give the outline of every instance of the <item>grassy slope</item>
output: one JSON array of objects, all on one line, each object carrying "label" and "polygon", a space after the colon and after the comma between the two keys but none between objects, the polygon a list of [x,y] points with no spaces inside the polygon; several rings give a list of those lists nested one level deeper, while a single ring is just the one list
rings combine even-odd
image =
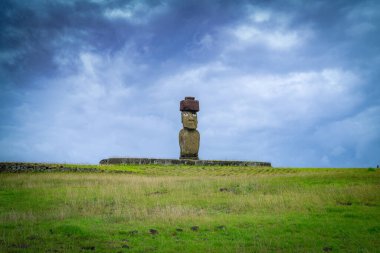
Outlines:
[{"label": "grassy slope", "polygon": [[[38,173],[0,174],[0,252],[198,252],[377,252],[380,247],[380,171],[363,169],[288,169],[241,167],[151,166],[98,166],[104,170],[123,170],[131,173]],[[151,235],[149,229],[156,229],[159,234]],[[191,230],[194,225],[200,228],[196,231]]]}]

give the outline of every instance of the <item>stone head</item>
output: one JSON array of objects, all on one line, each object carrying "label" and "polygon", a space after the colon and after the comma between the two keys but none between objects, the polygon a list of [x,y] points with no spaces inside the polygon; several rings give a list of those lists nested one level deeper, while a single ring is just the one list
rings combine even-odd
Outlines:
[{"label": "stone head", "polygon": [[197,114],[196,114],[199,110],[199,101],[194,98],[195,97],[185,97],[185,99],[180,102],[181,120],[184,128],[191,129],[196,129],[197,127]]},{"label": "stone head", "polygon": [[181,120],[184,128],[191,129],[196,129],[197,127],[197,116],[196,112],[186,111],[182,111],[181,114]]}]

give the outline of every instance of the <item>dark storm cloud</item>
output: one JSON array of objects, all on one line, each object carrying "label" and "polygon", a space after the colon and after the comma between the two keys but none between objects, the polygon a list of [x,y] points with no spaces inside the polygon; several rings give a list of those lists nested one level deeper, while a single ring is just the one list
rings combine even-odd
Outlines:
[{"label": "dark storm cloud", "polygon": [[[65,1],[59,2],[45,2],[3,1],[1,5],[1,22],[2,26],[1,47],[4,57],[2,57],[2,66],[7,73],[7,78],[9,78],[19,85],[21,84],[30,83],[30,78],[34,78],[36,75],[45,76],[53,76],[57,74],[57,58],[61,54],[68,54],[65,56],[75,62],[76,54],[81,50],[100,50],[106,48],[119,48],[123,42],[117,43],[120,39],[114,37],[118,34],[117,27],[110,24],[106,19],[102,18],[102,10],[100,5],[94,3],[84,2],[73,2],[68,5]],[[128,25],[124,25],[123,30],[127,30]],[[73,65],[68,64],[68,68]]]},{"label": "dark storm cloud", "polygon": [[[0,20],[2,33],[1,40],[1,47],[2,55],[1,62],[5,78],[18,84],[30,83],[30,79],[36,75],[53,76],[59,74],[59,60],[67,61],[65,72],[75,68],[77,55],[82,50],[106,53],[118,52],[127,42],[135,43],[136,49],[145,60],[152,61],[152,64],[174,58],[187,57],[186,50],[190,49],[193,42],[207,30],[220,23],[225,23],[238,16],[235,5],[209,2],[201,5],[196,2],[179,1],[171,3],[150,1],[146,2],[141,1],[127,2],[123,1],[107,2],[75,1],[59,1],[55,2],[35,1],[28,2],[22,1],[4,1],[1,3]],[[137,16],[129,19],[117,14],[132,8],[143,4],[144,8],[133,15]],[[161,13],[149,13],[149,10],[160,7],[165,10]],[[146,48],[150,48],[149,55],[144,58]]]},{"label": "dark storm cloud", "polygon": [[[368,12],[378,7],[372,2],[358,2],[342,1],[305,3],[304,1],[297,1],[293,3],[282,1],[268,2],[238,3],[230,1],[208,1],[202,4],[196,1],[177,1],[161,2],[157,1],[113,2],[109,4],[105,2],[65,1],[51,2],[36,1],[29,3],[21,1],[2,1],[1,20],[2,27],[1,48],[8,53],[8,57],[2,58],[4,66],[9,72],[25,71],[31,74],[43,71],[47,74],[57,69],[54,60],[57,51],[64,50],[69,53],[75,53],[83,49],[89,50],[115,52],[125,45],[129,41],[141,43],[150,48],[150,57],[157,61],[190,56],[187,52],[191,51],[191,47],[207,33],[214,34],[218,32],[220,27],[226,24],[232,25],[241,21],[247,11],[247,6],[266,9],[291,16],[288,28],[311,27],[316,32],[315,36],[321,36],[321,45],[312,48],[319,51],[310,52],[333,57],[342,56],[337,54],[342,52],[334,52],[334,43],[343,43],[348,40],[349,32],[358,33],[356,37],[341,49],[344,53],[349,53],[348,57],[357,56],[357,50],[345,50],[349,47],[355,46],[366,40],[371,46],[362,48],[361,54],[367,56],[373,55],[374,46],[379,42],[375,32],[362,36],[360,29],[371,29],[375,30],[379,20],[377,16],[373,17]],[[117,14],[117,10],[121,13],[126,10],[128,6],[138,5],[140,2],[147,6],[128,20]],[[147,10],[160,7],[164,10],[160,13],[147,14]],[[114,18],[107,18],[107,11],[116,14]],[[261,50],[257,50],[257,58],[265,60],[260,54]],[[141,19],[139,23],[133,22],[134,18]],[[313,63],[319,59],[308,59]],[[360,63],[365,64],[359,56]]]}]

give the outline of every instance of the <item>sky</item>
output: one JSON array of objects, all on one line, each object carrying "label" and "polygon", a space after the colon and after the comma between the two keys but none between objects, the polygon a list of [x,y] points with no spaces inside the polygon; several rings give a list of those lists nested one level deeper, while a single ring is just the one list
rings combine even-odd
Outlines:
[{"label": "sky", "polygon": [[278,167],[373,167],[380,163],[380,1],[374,0],[352,1],[347,0],[305,1],[215,1],[166,0],[146,1],[62,0],[48,1],[1,0],[0,8],[0,161],[79,163],[97,164],[102,158],[114,157],[179,158],[178,132],[182,128],[179,103],[186,96],[193,96],[199,100],[198,127],[201,137],[199,159],[267,161]]}]

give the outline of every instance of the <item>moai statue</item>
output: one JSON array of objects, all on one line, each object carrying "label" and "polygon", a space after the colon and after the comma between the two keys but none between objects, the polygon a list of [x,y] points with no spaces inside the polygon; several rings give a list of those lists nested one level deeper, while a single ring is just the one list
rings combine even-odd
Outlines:
[{"label": "moai statue", "polygon": [[180,155],[180,159],[189,159],[198,160],[198,154],[200,142],[200,133],[196,130],[197,126],[197,113],[199,110],[199,101],[192,97],[185,97],[185,99],[180,102],[181,119],[184,128],[180,130],[179,135]]}]

